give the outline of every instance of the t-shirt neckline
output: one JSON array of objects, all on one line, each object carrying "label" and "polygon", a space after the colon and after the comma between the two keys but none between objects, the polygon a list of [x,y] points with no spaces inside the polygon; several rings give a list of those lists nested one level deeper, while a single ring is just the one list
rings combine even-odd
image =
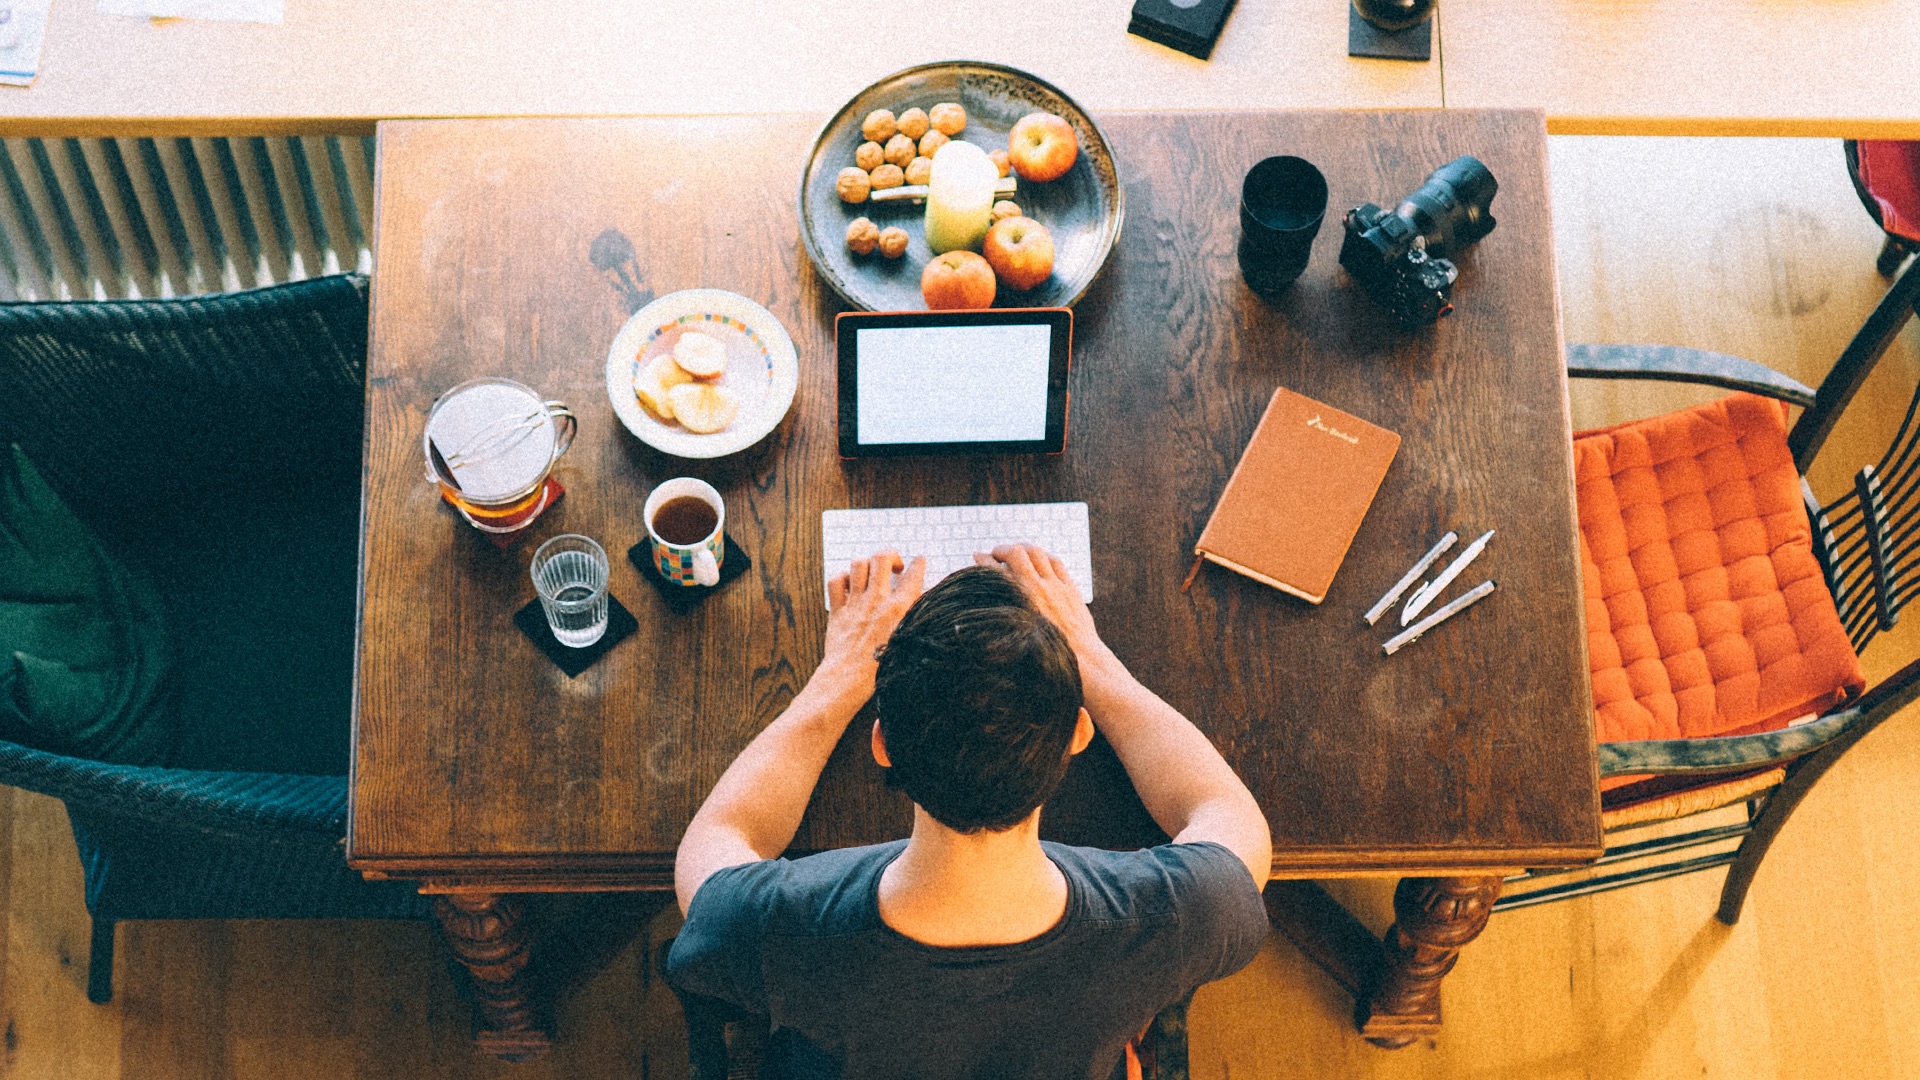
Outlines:
[{"label": "t-shirt neckline", "polygon": [[1050,927],[1036,936],[1017,942],[988,945],[939,946],[915,939],[887,924],[880,911],[878,892],[881,880],[887,867],[905,852],[908,841],[901,841],[898,849],[877,864],[865,889],[869,911],[873,922],[885,936],[901,944],[933,954],[947,956],[987,957],[997,953],[1011,955],[1043,947],[1065,933],[1083,899],[1081,885],[1049,848],[1048,842],[1041,841],[1043,853],[1060,872],[1067,887],[1067,901],[1060,918]]}]

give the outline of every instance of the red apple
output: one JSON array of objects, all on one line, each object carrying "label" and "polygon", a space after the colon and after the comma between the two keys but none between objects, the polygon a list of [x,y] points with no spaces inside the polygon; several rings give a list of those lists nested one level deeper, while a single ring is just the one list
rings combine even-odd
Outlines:
[{"label": "red apple", "polygon": [[983,241],[983,255],[999,279],[1015,290],[1026,290],[1038,286],[1050,276],[1055,258],[1054,246],[1048,230],[1038,222],[1023,216],[1014,216],[994,222]]},{"label": "red apple", "polygon": [[930,309],[941,310],[986,308],[991,306],[997,290],[993,269],[981,255],[964,249],[941,254],[929,262],[922,274],[921,285],[923,298]]},{"label": "red apple", "polygon": [[1078,156],[1077,140],[1071,125],[1060,116],[1044,112],[1034,112],[1018,120],[1010,131],[1008,153],[1010,167],[1024,179],[1037,182],[1046,182],[1059,178],[1069,171]]}]

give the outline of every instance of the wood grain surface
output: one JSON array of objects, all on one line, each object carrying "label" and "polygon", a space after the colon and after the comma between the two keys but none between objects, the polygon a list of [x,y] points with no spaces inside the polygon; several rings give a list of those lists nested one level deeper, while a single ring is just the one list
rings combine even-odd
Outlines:
[{"label": "wood grain surface", "polygon": [[[1535,112],[1121,115],[1103,119],[1126,185],[1128,223],[1108,269],[1078,308],[1068,451],[1061,456],[840,462],[833,447],[831,302],[805,264],[795,234],[794,181],[813,128],[803,117],[402,123],[382,124],[351,864],[452,889],[663,887],[683,825],[729,761],[787,702],[818,660],[822,629],[819,514],[825,507],[1084,499],[1091,505],[1096,620],[1139,677],[1200,724],[1247,779],[1273,822],[1277,871],[1294,876],[1578,863],[1598,852],[1597,811],[1541,116]],[[611,227],[631,238],[646,289],[731,288],[765,304],[791,332],[801,357],[800,390],[789,418],[760,446],[717,463],[668,459],[621,429],[604,399],[603,354],[628,309],[587,255],[592,238]],[[1182,595],[1192,543],[1274,386],[1285,385],[1400,432],[1403,447],[1324,605],[1313,607],[1226,571],[1210,569]],[[672,614],[630,565],[616,556],[611,590],[639,616],[640,631],[574,681],[544,660],[507,620],[532,595],[525,564],[535,543],[559,532],[586,532],[617,553],[643,537],[638,508],[654,483],[684,473],[716,484],[754,570],[688,614]],[[439,505],[420,463],[420,428],[435,393],[475,374],[504,374],[575,405],[582,428],[557,473],[571,493],[512,550],[499,552]],[[1472,151],[1500,178],[1496,232],[1462,256],[1456,314],[1427,331],[1403,332],[1336,268],[1340,213],[1357,201],[1395,202],[1439,164]],[[1328,219],[1305,277],[1272,309],[1244,290],[1235,265],[1237,179],[1260,157],[1284,151],[1319,162],[1332,192]],[[1359,615],[1444,530],[1501,529],[1467,583],[1497,577],[1503,590],[1391,659]],[[903,836],[909,804],[882,786],[858,720],[829,766],[794,847],[808,851]],[[1128,846],[1157,838],[1109,750],[1096,741],[1042,819],[1049,837]]]}]

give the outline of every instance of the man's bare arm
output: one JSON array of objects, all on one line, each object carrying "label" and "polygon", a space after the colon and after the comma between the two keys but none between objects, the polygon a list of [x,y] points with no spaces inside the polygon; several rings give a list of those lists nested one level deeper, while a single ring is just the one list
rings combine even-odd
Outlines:
[{"label": "man's bare arm", "polygon": [[1264,886],[1271,871],[1271,839],[1266,819],[1250,792],[1204,734],[1176,710],[1136,680],[1099,637],[1089,611],[1061,560],[1031,544],[997,547],[991,555],[1024,588],[1035,605],[1064,632],[1079,661],[1086,707],[1121,761],[1151,817],[1177,842],[1214,841],[1226,847],[1246,864],[1257,886]]},{"label": "man's bare arm", "polygon": [[874,693],[875,655],[921,591],[925,566],[918,558],[895,580],[902,563],[896,553],[886,552],[858,562],[829,584],[830,613],[823,662],[785,710],[755,738],[729,766],[690,823],[677,851],[674,886],[683,914],[703,882],[716,871],[732,866],[777,857],[792,841],[821,772],[849,722]]}]

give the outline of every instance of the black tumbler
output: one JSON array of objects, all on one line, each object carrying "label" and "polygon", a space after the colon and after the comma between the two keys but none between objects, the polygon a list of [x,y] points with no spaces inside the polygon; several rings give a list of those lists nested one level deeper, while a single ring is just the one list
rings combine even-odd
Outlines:
[{"label": "black tumbler", "polygon": [[1253,292],[1271,302],[1306,269],[1314,239],[1324,216],[1328,195],[1325,178],[1315,166],[1299,157],[1277,156],[1259,161],[1245,176],[1240,204],[1241,234],[1237,253],[1244,280]]}]

